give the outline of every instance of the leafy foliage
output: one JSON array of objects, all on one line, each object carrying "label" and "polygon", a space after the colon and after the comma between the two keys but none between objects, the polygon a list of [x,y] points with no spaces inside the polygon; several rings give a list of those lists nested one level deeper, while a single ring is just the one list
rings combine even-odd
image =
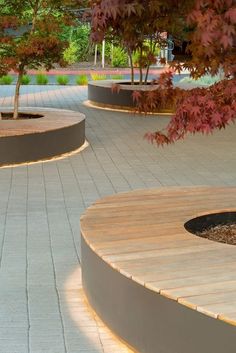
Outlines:
[{"label": "leafy foliage", "polygon": [[[145,135],[149,140],[160,145],[171,143],[183,138],[189,133],[199,133],[208,134],[217,129],[222,129],[236,118],[236,0],[149,0],[145,1],[133,0],[91,0],[92,10],[92,36],[95,41],[100,41],[105,35],[114,38],[118,38],[126,49],[132,62],[132,55],[136,50],[140,53],[140,83],[143,83],[144,51],[144,43],[147,38],[155,45],[162,46],[166,44],[165,39],[161,34],[165,32],[171,34],[175,40],[184,39],[188,44],[187,49],[191,54],[191,60],[182,62],[174,62],[172,66],[175,72],[180,72],[184,69],[188,69],[192,77],[196,79],[206,74],[214,76],[222,71],[224,79],[206,88],[195,88],[191,90],[185,90],[172,86],[172,71],[162,74],[153,87],[149,92],[134,92],[133,99],[137,102],[139,111],[155,111],[162,108],[172,108],[175,113],[165,131],[158,131]],[[153,51],[150,51],[150,63],[153,58]],[[145,82],[148,74],[149,63],[148,62]]]},{"label": "leafy foliage", "polygon": [[106,79],[106,75],[105,74],[91,73],[91,76],[92,80],[105,80]]},{"label": "leafy foliage", "polygon": [[[144,1],[140,0],[91,0],[92,14],[92,39],[96,42],[102,41],[105,36],[120,41],[121,45],[125,48],[130,58],[132,71],[132,83],[133,81],[133,74],[132,55],[135,51],[139,51],[140,84],[147,82],[149,67],[155,60],[155,51],[157,46],[166,46],[166,39],[161,33],[167,31],[180,34],[183,30],[182,14],[191,4],[193,0],[186,1],[174,0],[148,0]],[[143,67],[147,67],[145,78],[143,76]],[[147,37],[150,44],[148,48],[145,44]]]},{"label": "leafy foliage", "polygon": [[209,86],[215,83],[220,81],[222,79],[220,74],[213,76],[209,75],[205,75],[197,79],[192,78],[190,77],[186,77],[180,80],[180,83],[189,83],[197,85]]},{"label": "leafy foliage", "polygon": [[66,62],[71,65],[71,64],[75,64],[73,63],[77,62],[77,50],[78,52],[77,46],[75,42],[70,42],[68,48],[66,48],[63,54],[63,57]]},{"label": "leafy foliage", "polygon": [[212,75],[221,74],[224,79],[206,88],[196,88],[189,90],[184,90],[179,88],[173,87],[172,80],[172,72],[167,72],[160,76],[156,83],[158,86],[148,93],[140,94],[135,93],[134,98],[137,102],[139,110],[146,111],[154,111],[164,107],[172,107],[174,113],[167,128],[163,131],[157,131],[153,133],[147,133],[146,138],[153,143],[160,145],[172,143],[183,138],[189,133],[193,134],[198,133],[207,134],[212,133],[215,129],[219,130],[226,127],[231,122],[235,121],[236,115],[236,4],[235,0],[195,0],[192,7],[187,11],[185,19],[186,23],[189,27],[188,35],[189,45],[187,49],[191,51],[192,57],[190,61],[182,63],[174,62],[172,66],[175,70],[180,71],[184,68],[189,70],[192,77],[197,79],[206,74]]},{"label": "leafy foliage", "polygon": [[160,48],[155,44],[154,46],[149,40],[145,40],[143,44],[143,46],[142,51],[143,49],[142,56],[139,49],[139,48],[133,53],[132,58],[133,63],[135,67],[146,67],[151,64],[155,64],[156,63],[156,59],[160,51]]},{"label": "leafy foliage", "polygon": [[236,5],[235,0],[217,0],[213,1],[195,0],[195,5],[191,12],[187,16],[187,24],[194,29],[190,34],[191,45],[189,45],[189,49],[192,53],[193,59],[190,63],[185,63],[183,67],[190,69],[191,73],[194,77],[199,77],[207,73],[214,75],[215,76],[221,68],[227,77],[236,74],[236,62],[235,58],[236,52]]},{"label": "leafy foliage", "polygon": [[22,85],[26,85],[30,84],[31,80],[30,76],[26,75],[23,75],[21,78],[21,83]]},{"label": "leafy foliage", "polygon": [[76,0],[5,0],[0,0],[0,76],[7,74],[10,70],[14,70],[18,75],[14,104],[14,118],[18,117],[19,91],[22,77],[30,67],[32,69],[37,69],[42,66],[47,70],[51,69],[54,63],[65,64],[63,57],[63,53],[68,44],[60,38],[64,26],[71,24],[73,12],[70,10],[75,6],[79,6],[82,1]]},{"label": "leafy foliage", "polygon": [[115,67],[127,67],[128,63],[128,56],[124,49],[118,46],[115,46],[113,49],[113,53],[112,66]]},{"label": "leafy foliage", "polygon": [[[60,32],[60,17],[58,16],[57,7],[53,6],[53,1],[48,1],[39,7],[41,2],[35,1],[32,8],[31,1],[23,1],[21,6],[19,5],[15,8],[15,1],[7,1],[7,5],[0,7],[0,32],[1,36],[0,41],[0,53],[1,57],[0,66],[0,74],[5,73],[12,69],[17,72],[26,70],[26,68],[36,68],[40,65],[44,65],[47,69],[51,68],[54,62],[61,61],[61,53],[66,44],[59,41],[58,36],[58,32]],[[51,5],[54,7],[54,11],[48,12]],[[15,15],[10,16],[5,14],[8,11]],[[47,15],[47,22],[45,20]]]},{"label": "leafy foliage", "polygon": [[67,85],[69,82],[69,77],[66,75],[58,75],[57,77],[56,75],[56,80],[59,85]]},{"label": "leafy foliage", "polygon": [[110,75],[110,78],[113,80],[120,80],[124,79],[124,75],[120,74],[112,74],[114,75]]},{"label": "leafy foliage", "polygon": [[[110,40],[106,40],[105,47],[105,59],[107,63],[111,65],[112,63],[113,52],[114,48],[114,44]],[[98,44],[97,48],[98,50],[98,54],[101,55],[102,53],[102,44]],[[118,44],[117,45],[118,47]]]},{"label": "leafy foliage", "polygon": [[13,81],[13,77],[9,75],[5,75],[1,77],[0,78],[0,84],[3,85],[10,85]]},{"label": "leafy foliage", "polygon": [[[226,79],[206,88],[195,88],[191,90],[180,90],[177,88],[170,88],[173,101],[173,106],[176,110],[176,111],[166,129],[166,133],[159,131],[146,134],[146,138],[153,143],[154,141],[159,145],[168,144],[183,138],[189,133],[193,134],[198,133],[207,134],[211,133],[216,129],[221,129],[226,127],[231,122],[235,120],[236,114],[236,79]],[[156,102],[147,104],[155,104],[151,106],[156,109],[159,96],[153,100]],[[165,88],[161,89],[161,91],[164,97],[166,95]],[[159,91],[158,89],[154,94]]]},{"label": "leafy foliage", "polygon": [[88,83],[88,79],[87,75],[78,75],[76,78],[76,83],[79,85],[87,85]]},{"label": "leafy foliage", "polygon": [[36,76],[36,81],[38,85],[47,85],[48,83],[48,79],[47,75],[46,75],[43,73],[38,73]]},{"label": "leafy foliage", "polygon": [[81,24],[83,25],[78,26],[75,33],[74,34],[75,38],[74,40],[77,46],[77,60],[79,61],[88,60],[88,59],[91,54],[93,50],[93,46],[91,45],[90,38],[90,34],[91,30],[90,25],[85,24]]},{"label": "leafy foliage", "polygon": [[67,48],[64,53],[64,59],[68,60],[69,58],[69,63],[72,63],[82,61],[87,61],[89,57],[93,50],[93,47],[90,40],[90,33],[91,29],[89,24],[82,23],[79,21],[75,21],[72,26],[65,26],[61,35],[61,39],[69,42],[69,51]]}]

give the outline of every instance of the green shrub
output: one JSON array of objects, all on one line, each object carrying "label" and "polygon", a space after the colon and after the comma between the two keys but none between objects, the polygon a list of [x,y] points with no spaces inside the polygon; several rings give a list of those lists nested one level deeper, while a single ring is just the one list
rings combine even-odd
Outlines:
[{"label": "green shrub", "polygon": [[60,85],[67,85],[69,81],[69,77],[66,75],[58,75],[60,76],[56,76],[57,83]]},{"label": "green shrub", "polygon": [[76,46],[77,50],[76,54],[77,56],[77,61],[86,61],[93,52],[92,50],[91,52],[92,47],[90,41],[90,34],[91,30],[90,25],[84,24],[80,24],[74,28],[73,32],[72,39],[74,42]]},{"label": "green shrub", "polygon": [[[141,63],[142,67],[146,67],[150,64],[149,61],[149,54],[154,55],[154,57],[157,57],[160,53],[160,48],[156,46],[154,49],[153,45],[152,47],[149,40],[145,40],[143,44],[142,58]],[[140,54],[140,49],[138,49],[132,53],[132,59],[134,67],[139,67],[140,63],[141,53]]]},{"label": "green shrub", "polygon": [[135,51],[132,55],[132,59],[134,67],[138,67],[139,65],[140,55],[138,51]]},{"label": "green shrub", "polygon": [[76,77],[76,81],[77,85],[86,85],[88,84],[88,80],[87,75],[80,75]]},{"label": "green shrub", "polygon": [[21,79],[21,84],[23,85],[27,85],[31,82],[31,78],[27,75],[23,75]]},{"label": "green shrub", "polygon": [[77,54],[78,50],[77,45],[75,42],[70,42],[69,47],[64,51],[63,56],[64,60],[70,65],[75,63],[77,60],[78,55]]},{"label": "green shrub", "polygon": [[115,67],[126,67],[128,64],[128,56],[126,52],[120,47],[114,47],[113,50],[113,55],[112,66]]},{"label": "green shrub", "polygon": [[93,55],[93,51],[94,47],[91,44],[90,40],[90,36],[91,28],[89,24],[82,24],[78,21],[75,20],[75,22],[73,26],[64,26],[63,34],[61,36],[62,39],[71,43],[68,49],[70,49],[65,51],[66,59],[66,61],[69,57],[69,64],[72,59],[73,62],[86,61],[89,59],[90,55]]},{"label": "green shrub", "polygon": [[209,86],[214,84],[220,81],[221,79],[220,75],[210,76],[212,75],[205,75],[198,79],[194,79],[190,77],[186,77],[180,80],[181,83],[190,83],[198,85],[202,85]]},{"label": "green shrub", "polygon": [[[114,47],[110,41],[108,40],[106,40],[105,45],[105,60],[106,64],[111,64],[112,62],[112,53],[113,49],[112,48]],[[102,44],[98,44],[97,48],[98,50],[98,54],[99,52],[101,58],[102,53]]]},{"label": "green shrub", "polygon": [[91,73],[91,76],[92,80],[105,80],[107,78],[105,74],[103,74]]},{"label": "green shrub", "polygon": [[1,77],[0,78],[0,84],[5,85],[10,85],[13,81],[13,77],[9,75],[5,75]]},{"label": "green shrub", "polygon": [[36,81],[38,85],[44,85],[48,84],[48,79],[47,75],[46,75],[42,73],[38,73],[36,76]]},{"label": "green shrub", "polygon": [[110,75],[110,78],[114,80],[120,80],[124,79],[124,75],[120,74],[113,74],[115,75]]}]

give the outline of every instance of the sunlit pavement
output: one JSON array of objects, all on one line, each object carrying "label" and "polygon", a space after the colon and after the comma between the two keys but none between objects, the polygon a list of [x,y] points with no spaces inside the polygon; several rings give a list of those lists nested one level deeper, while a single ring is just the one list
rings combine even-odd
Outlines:
[{"label": "sunlit pavement", "polygon": [[[142,116],[98,110],[83,106],[82,102],[87,99],[87,89],[76,86],[26,86],[22,88],[21,106],[53,107],[76,110],[86,114],[86,134],[89,146],[81,152],[61,160],[9,168],[0,169],[0,353],[122,353],[130,351],[110,333],[86,304],[81,285],[80,260],[80,241],[79,218],[84,209],[97,199],[106,195],[134,189],[169,186],[213,185],[236,186],[236,126],[232,126],[211,136],[193,136],[172,146],[157,149],[142,138],[145,132],[163,128],[168,122],[168,117]],[[8,106],[12,104],[14,86],[0,86],[0,106]]]}]

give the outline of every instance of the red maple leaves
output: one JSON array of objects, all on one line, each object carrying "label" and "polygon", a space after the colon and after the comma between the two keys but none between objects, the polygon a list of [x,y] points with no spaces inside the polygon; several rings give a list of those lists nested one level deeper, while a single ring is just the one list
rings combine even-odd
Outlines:
[{"label": "red maple leaves", "polygon": [[[236,119],[236,78],[223,80],[207,88],[196,88],[189,90],[182,90],[178,88],[172,88],[173,106],[175,111],[165,131],[157,131],[153,133],[148,133],[144,136],[151,142],[160,145],[172,143],[185,137],[185,135],[189,133],[193,134],[198,133],[207,134],[211,133],[216,129],[221,129],[225,127]],[[166,103],[165,95],[168,94],[166,88],[158,86],[152,103],[146,106],[146,110],[153,110],[153,104],[155,104],[155,108],[160,107],[161,103]],[[143,110],[142,99],[147,104],[148,102],[147,96],[143,95],[139,101],[138,109]],[[157,102],[157,96],[159,100],[158,106],[155,102]],[[160,94],[161,90],[163,94]]]},{"label": "red maple leaves", "polygon": [[[64,0],[56,1],[52,0],[36,1],[31,1],[10,0],[1,2],[0,11],[0,77],[12,70],[18,73],[14,102],[14,118],[16,119],[18,115],[19,99],[19,95],[22,75],[30,68],[36,69],[42,66],[47,70],[51,68],[53,64],[62,62],[63,52],[67,45],[62,38],[63,26],[72,22],[73,16],[73,9],[75,4],[75,0]],[[78,4],[81,2],[77,0]]]},{"label": "red maple leaves", "polygon": [[158,88],[151,93],[151,98],[146,92],[138,99],[138,111],[157,111],[165,107],[167,108],[172,107],[174,112],[168,125],[164,131],[149,132],[145,136],[150,142],[159,145],[169,144],[183,138],[188,134],[202,133],[203,134],[210,134],[215,130],[224,128],[236,119],[236,0],[195,0],[191,9],[187,17],[187,23],[190,29],[188,38],[190,42],[189,48],[193,58],[188,62],[178,63],[174,63],[173,67],[180,72],[182,68],[189,69],[191,75],[197,78],[207,73],[214,75],[221,72],[222,77],[221,81],[207,88],[196,88],[189,90],[185,90],[171,86],[171,77],[170,73],[162,74],[157,82]]},{"label": "red maple leaves", "polygon": [[[99,43],[104,37],[109,38],[118,43],[125,49],[130,59],[132,83],[134,83],[133,73],[134,69],[133,56],[137,57],[135,65],[139,66],[139,81],[140,85],[147,84],[150,65],[156,63],[157,52],[157,48],[163,47],[167,47],[167,36],[163,37],[161,34],[168,31],[173,33],[174,32],[179,34],[183,29],[182,12],[188,0],[144,0],[91,0],[92,14],[92,40]],[[161,63],[165,64],[167,59],[161,58]]]},{"label": "red maple leaves", "polygon": [[187,17],[187,24],[193,29],[190,35],[191,44],[189,47],[194,58],[193,62],[189,66],[192,73],[198,76],[208,72],[215,75],[220,68],[222,68],[227,76],[233,75],[236,71],[235,61],[236,39],[236,2],[233,0],[217,0],[213,1],[207,0],[195,0],[195,5]]},{"label": "red maple leaves", "polygon": [[112,93],[119,93],[120,91],[120,85],[116,83],[112,83],[111,88]]}]

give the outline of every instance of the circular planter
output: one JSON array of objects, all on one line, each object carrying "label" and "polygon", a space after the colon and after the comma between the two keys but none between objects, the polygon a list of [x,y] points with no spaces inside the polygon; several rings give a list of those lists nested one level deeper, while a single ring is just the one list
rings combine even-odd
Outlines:
[{"label": "circular planter", "polygon": [[[77,112],[66,110],[60,110],[45,108],[21,108],[21,112],[32,114],[38,117],[34,119],[10,120],[0,120],[0,166],[30,162],[48,159],[68,153],[81,147],[85,141],[85,116]],[[1,112],[6,113],[12,111],[12,108],[3,108]]]},{"label": "circular planter", "polygon": [[193,234],[204,231],[206,229],[217,226],[222,225],[226,225],[235,224],[236,222],[236,212],[218,212],[220,213],[216,213],[204,215],[194,218],[190,220],[184,224],[186,230]]},{"label": "circular planter", "polygon": [[[138,90],[143,91],[155,90],[157,87],[150,85],[142,85],[134,84],[136,85],[131,85],[129,80],[118,80],[114,81],[110,80],[102,80],[100,81],[92,81],[88,83],[88,96],[89,104],[96,107],[104,108],[108,108],[116,110],[127,110],[134,111],[136,108],[136,104],[134,101],[132,96],[133,92]],[[112,89],[113,84],[119,84],[119,89],[117,90]],[[164,110],[160,113],[172,113],[172,110]]]},{"label": "circular planter", "polygon": [[235,221],[236,188],[190,187],[188,188],[170,188],[141,190],[109,196],[99,200],[89,208],[81,219],[81,262],[83,287],[89,303],[106,324],[120,337],[139,353],[235,353],[236,335],[236,303],[235,299],[236,285],[236,247],[200,238],[188,232],[193,228],[186,222],[207,215],[204,225],[224,223]]},{"label": "circular planter", "polygon": [[208,214],[197,217],[186,222],[184,226],[186,230],[195,235],[204,238],[214,241],[228,244],[232,245],[236,245],[236,212],[220,212],[218,213]]}]

